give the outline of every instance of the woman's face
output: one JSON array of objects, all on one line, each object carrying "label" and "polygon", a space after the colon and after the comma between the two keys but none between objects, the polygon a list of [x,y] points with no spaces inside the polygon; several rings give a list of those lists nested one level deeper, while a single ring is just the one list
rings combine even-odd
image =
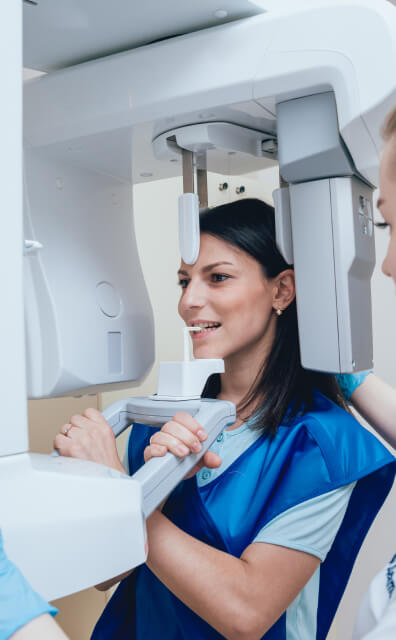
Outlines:
[{"label": "woman's face", "polygon": [[203,233],[201,237],[200,251],[198,261],[193,265],[186,265],[183,261],[178,273],[179,281],[182,290],[178,308],[180,315],[187,326],[202,326],[201,332],[192,332],[195,358],[228,358],[238,355],[248,355],[254,350],[256,357],[260,352],[264,356],[273,340],[276,321],[273,305],[273,281],[266,279],[258,262],[248,254],[230,244],[209,234]]},{"label": "woman's face", "polygon": [[396,283],[396,135],[395,133],[385,146],[381,162],[380,171],[380,197],[377,205],[380,210],[385,222],[389,225],[390,239],[387,254],[383,262],[382,269],[384,274],[392,278]]}]

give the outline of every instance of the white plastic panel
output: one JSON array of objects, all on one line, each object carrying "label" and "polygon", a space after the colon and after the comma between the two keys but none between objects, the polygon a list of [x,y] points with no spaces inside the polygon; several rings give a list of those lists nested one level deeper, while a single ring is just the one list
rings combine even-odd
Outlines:
[{"label": "white plastic panel", "polygon": [[5,547],[10,560],[16,563],[34,589],[46,599],[53,600],[87,588],[116,576],[144,562],[147,554],[145,521],[142,512],[141,486],[130,478],[110,468],[83,460],[35,454],[25,454],[20,456],[3,457],[0,461],[0,482],[3,489],[0,495],[1,524]]},{"label": "white plastic panel", "polygon": [[62,68],[117,52],[137,47],[161,39],[194,31],[260,13],[265,10],[252,0],[221,0],[218,5],[211,0],[181,3],[176,0],[117,0],[116,6],[107,0],[67,0],[61,3],[53,0],[31,0],[24,5],[24,64],[29,67],[47,71]]},{"label": "white plastic panel", "polygon": [[39,241],[44,246],[37,253],[24,256],[28,377],[28,390],[31,398],[80,392],[88,388],[92,392],[109,383],[127,384],[144,376],[154,361],[154,340],[152,312],[141,269],[134,235],[131,184],[88,169],[83,170],[53,157],[49,158],[41,151],[29,150],[25,156],[25,236]]},{"label": "white plastic panel", "polygon": [[179,196],[178,203],[179,231],[179,248],[182,260],[187,264],[195,264],[198,258],[200,246],[199,211],[199,206],[198,195],[194,193],[185,193]]},{"label": "white plastic panel", "polygon": [[23,314],[22,227],[22,149],[21,123],[22,99],[20,78],[21,70],[21,7],[19,2],[8,1],[0,3],[0,66],[4,99],[0,103],[0,133],[1,137],[0,158],[0,172],[2,232],[3,241],[0,254],[1,294],[0,334],[0,352],[1,356],[0,377],[1,418],[0,456],[26,451],[28,447]]}]

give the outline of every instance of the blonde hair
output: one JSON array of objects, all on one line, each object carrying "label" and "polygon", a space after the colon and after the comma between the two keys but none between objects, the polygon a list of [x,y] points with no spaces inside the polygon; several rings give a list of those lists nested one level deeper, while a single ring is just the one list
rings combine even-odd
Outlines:
[{"label": "blonde hair", "polygon": [[396,107],[394,107],[387,117],[384,124],[382,132],[383,139],[387,142],[396,132]]}]

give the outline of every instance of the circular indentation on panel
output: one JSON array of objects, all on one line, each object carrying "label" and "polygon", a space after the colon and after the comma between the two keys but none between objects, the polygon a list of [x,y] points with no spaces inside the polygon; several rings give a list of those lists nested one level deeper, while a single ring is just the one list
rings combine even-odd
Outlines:
[{"label": "circular indentation on panel", "polygon": [[121,310],[121,298],[116,288],[110,283],[106,281],[102,281],[96,285],[96,296],[98,304],[103,314],[109,317],[113,318],[119,315]]}]

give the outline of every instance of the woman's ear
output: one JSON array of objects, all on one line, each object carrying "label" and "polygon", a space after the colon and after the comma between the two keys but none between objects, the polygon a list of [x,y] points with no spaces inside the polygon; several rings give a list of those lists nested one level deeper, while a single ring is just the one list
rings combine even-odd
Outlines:
[{"label": "woman's ear", "polygon": [[273,297],[273,306],[275,310],[285,310],[292,302],[295,298],[296,291],[295,284],[295,277],[293,269],[287,269],[278,274],[274,280]]}]

